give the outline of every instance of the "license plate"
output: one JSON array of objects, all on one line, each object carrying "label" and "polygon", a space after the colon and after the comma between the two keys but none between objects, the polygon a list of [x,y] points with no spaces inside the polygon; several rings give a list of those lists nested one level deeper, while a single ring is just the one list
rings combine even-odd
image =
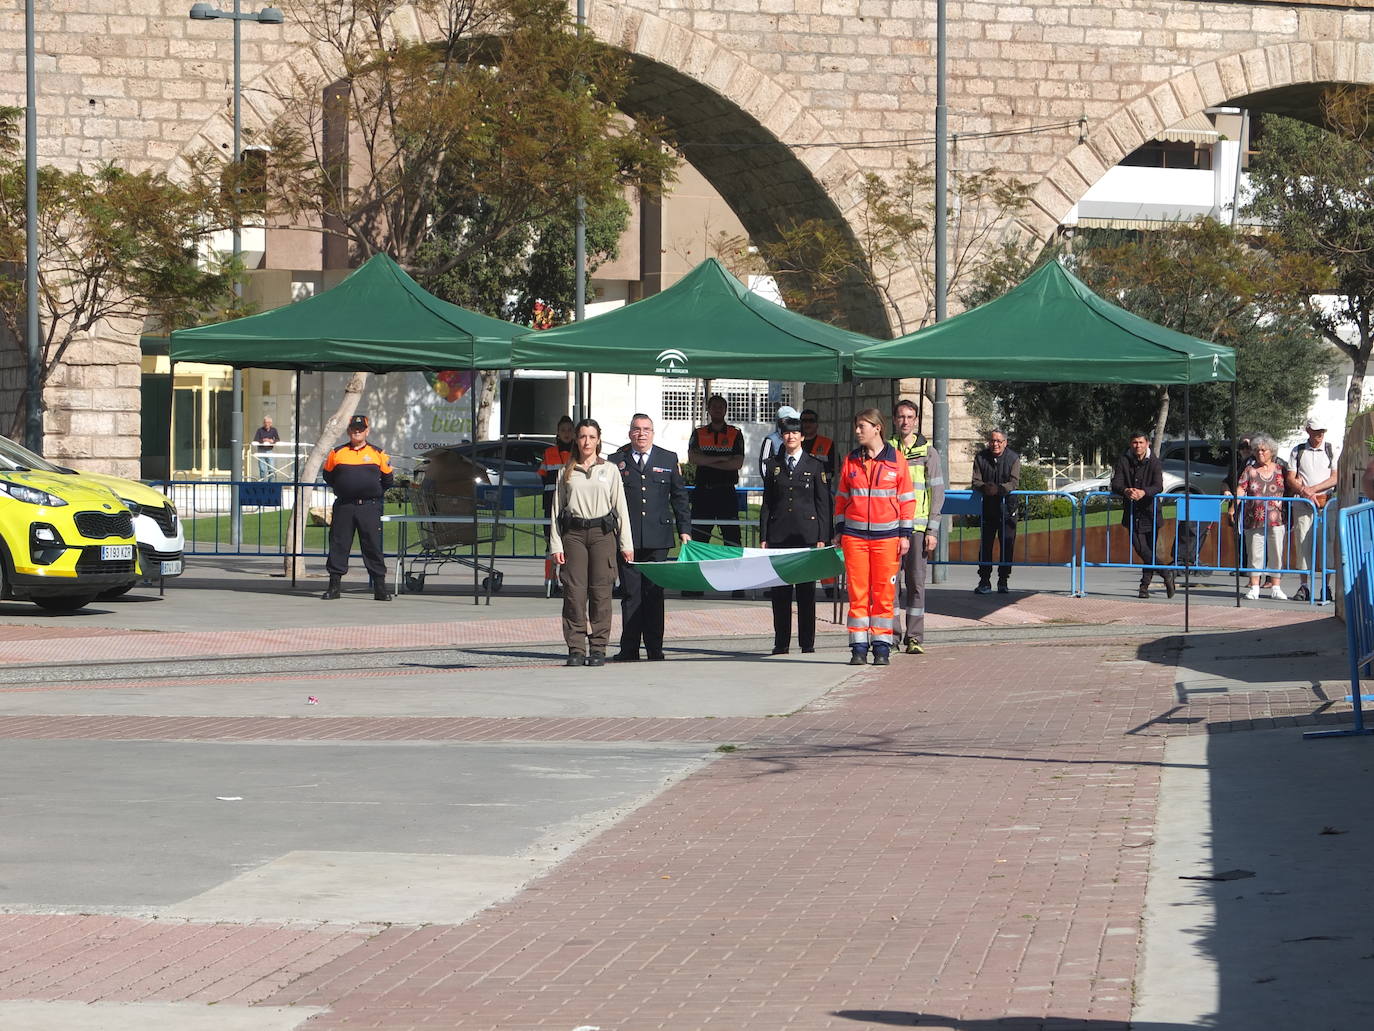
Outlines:
[{"label": "license plate", "polygon": [[160,562],[160,572],[163,577],[181,575],[183,568],[183,564],[182,560],[171,560]]},{"label": "license plate", "polygon": [[127,561],[133,558],[133,545],[110,545],[101,547],[101,557],[102,561]]}]

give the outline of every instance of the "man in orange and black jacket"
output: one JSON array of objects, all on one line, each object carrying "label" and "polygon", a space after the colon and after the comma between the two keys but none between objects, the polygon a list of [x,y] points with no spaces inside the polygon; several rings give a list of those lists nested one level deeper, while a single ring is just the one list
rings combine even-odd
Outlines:
[{"label": "man in orange and black jacket", "polygon": [[333,488],[335,496],[330,527],[330,545],[326,567],[330,583],[322,596],[323,601],[340,598],[342,577],[348,570],[350,550],[355,531],[358,537],[364,565],[370,576],[376,601],[386,601],[392,599],[386,584],[386,567],[383,554],[381,517],[385,492],[394,484],[393,470],[387,455],[367,441],[370,425],[367,416],[353,415],[348,424],[348,442],[337,447],[327,456],[322,473],[324,481]]},{"label": "man in orange and black jacket", "polygon": [[[707,403],[708,423],[693,430],[689,440],[688,461],[697,468],[690,500],[693,540],[708,543],[715,528],[719,526],[722,544],[740,546],[741,540],[737,486],[744,461],[744,436],[738,428],[726,423],[727,403],[723,396],[713,395]],[[733,597],[743,597],[744,591],[733,591]],[[688,591],[683,596],[698,596],[700,592]]]},{"label": "man in orange and black jacket", "polygon": [[[544,489],[543,498],[543,513],[546,520],[551,519],[554,494],[559,477],[573,450],[574,423],[570,415],[562,415],[557,424],[555,442],[545,449],[539,470]],[[562,593],[558,569],[551,559],[546,557],[544,575],[546,583],[555,594]],[[551,525],[546,525],[544,532],[547,547],[550,537]]]}]

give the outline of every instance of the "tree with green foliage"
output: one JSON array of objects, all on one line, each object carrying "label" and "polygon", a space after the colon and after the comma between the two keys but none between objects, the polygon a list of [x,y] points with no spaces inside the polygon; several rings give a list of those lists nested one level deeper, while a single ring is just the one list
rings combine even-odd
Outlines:
[{"label": "tree with green foliage", "polygon": [[[1078,277],[1109,301],[1155,323],[1200,339],[1233,347],[1237,352],[1238,417],[1243,428],[1285,436],[1302,420],[1317,377],[1330,368],[1330,355],[1308,320],[1299,287],[1315,274],[1312,264],[1299,256],[1281,257],[1249,245],[1230,228],[1208,219],[1153,232],[1080,231],[1066,260]],[[1003,424],[1029,456],[1116,454],[1134,431],[1150,432],[1157,450],[1165,435],[1216,439],[1229,434],[1230,387],[1226,384],[1195,385],[1190,390],[1189,421],[1185,426],[1181,402],[1183,387],[1001,382],[979,382],[972,387],[967,403],[982,425]],[[1011,277],[979,283],[978,301],[998,296],[1025,276],[1008,267]],[[1049,248],[1039,260],[1057,260],[1062,254]]]},{"label": "tree with green foliage", "polygon": [[[723,241],[717,248],[732,270],[772,273],[788,306],[824,319],[840,320],[845,296],[857,286],[879,298],[898,336],[932,323],[936,313],[934,279],[935,196],[933,167],[910,162],[892,176],[866,173],[860,184],[860,197],[845,226],[818,217],[784,223],[772,239]],[[1030,186],[991,170],[973,173],[954,172],[950,178],[951,202],[947,212],[947,285],[951,295],[968,288],[1010,258],[1023,268],[1031,259],[1030,245],[1014,225],[1030,204]],[[915,294],[899,294],[899,287],[912,285],[908,273],[915,270]]]},{"label": "tree with green foliage", "polygon": [[[554,214],[509,233],[478,253],[466,252],[461,238],[493,214],[479,198],[468,206],[456,208],[449,218],[435,225],[432,237],[417,251],[417,263],[421,269],[444,269],[435,273],[420,273],[420,281],[428,290],[447,301],[491,316],[525,324],[535,324],[537,304],[541,315],[555,325],[572,320],[576,294],[575,251],[575,219]],[[586,210],[586,285],[599,265],[618,256],[619,241],[630,221],[630,207],[621,195]],[[489,417],[499,377],[494,372],[482,372],[478,410],[478,426],[474,428],[474,440],[489,436]]]},{"label": "tree with green foliage", "polygon": [[[661,125],[627,118],[618,107],[630,85],[630,59],[575,27],[565,0],[314,0],[294,0],[294,23],[312,37],[320,62],[313,72],[299,71],[272,98],[279,113],[263,135],[270,151],[263,194],[268,225],[313,225],[346,245],[354,259],[385,253],[426,282],[488,252],[495,266],[519,251],[519,237],[549,219],[569,220],[579,196],[595,211],[634,188],[652,192],[673,181],[676,156],[664,146]],[[362,395],[367,373],[352,375],[343,399],[326,423],[301,475],[310,480]],[[423,250],[443,225],[444,245]]]},{"label": "tree with green foliage", "polygon": [[[38,170],[38,268],[40,384],[46,384],[80,336],[111,320],[153,318],[163,331],[194,324],[209,315],[220,319],[238,314],[231,288],[234,269],[217,262],[203,263],[201,250],[211,234],[232,224],[217,170],[205,163],[193,164],[186,180],[176,183],[163,174],[128,172],[111,163],[102,163],[90,170],[63,171],[46,165]],[[0,107],[0,267],[10,272],[0,274],[0,320],[21,353],[17,366],[27,370],[26,215],[25,163],[17,129],[22,111]],[[27,387],[5,423],[7,436],[23,436]]]},{"label": "tree with green foliage", "polygon": [[[300,23],[332,70],[312,77],[302,71],[276,98],[282,110],[266,134],[271,150],[267,182],[268,218],[288,225],[315,224],[345,241],[360,259],[383,251],[414,273],[441,274],[446,265],[421,267],[420,250],[442,224],[448,246],[426,252],[451,267],[544,219],[570,216],[579,195],[593,210],[620,198],[627,187],[657,190],[671,181],[677,158],[663,146],[661,124],[629,119],[618,109],[630,82],[630,59],[575,28],[564,0],[422,0],[403,6],[388,0],[301,0]],[[413,15],[430,30],[425,41],[407,37],[407,20]]]},{"label": "tree with green foliage", "polygon": [[[1249,170],[1253,196],[1246,213],[1266,226],[1265,245],[1277,255],[1298,256],[1318,263],[1321,273],[1301,291],[1308,318],[1327,341],[1352,361],[1353,371],[1347,395],[1348,419],[1361,409],[1364,382],[1374,342],[1374,88],[1362,86],[1337,88],[1324,94],[1322,112],[1330,131],[1307,123],[1270,115],[1264,116],[1258,152]],[[1353,334],[1353,340],[1342,334],[1342,328]]]}]

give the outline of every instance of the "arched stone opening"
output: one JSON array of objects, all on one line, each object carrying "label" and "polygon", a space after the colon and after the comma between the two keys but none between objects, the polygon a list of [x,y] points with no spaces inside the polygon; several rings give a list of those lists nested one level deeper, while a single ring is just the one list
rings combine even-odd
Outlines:
[{"label": "arched stone opening", "polygon": [[1112,167],[1164,129],[1215,106],[1243,106],[1313,121],[1322,89],[1341,84],[1374,84],[1374,64],[1361,57],[1360,43],[1342,41],[1318,40],[1282,43],[1227,55],[1186,71],[1124,105],[1089,129],[1088,138],[1057,162],[1035,187],[1032,210],[1025,221],[1029,231],[1048,241],[1070,208]]},{"label": "arched stone opening", "polygon": [[[686,161],[700,172],[735,213],[753,240],[776,239],[781,226],[810,219],[820,219],[848,230],[848,224],[834,197],[799,153],[767,129],[756,117],[705,85],[661,63],[633,54],[635,77],[623,104],[628,113],[662,120]],[[846,294],[842,317],[847,327],[885,337],[889,325],[881,301],[871,290],[856,284]]]}]

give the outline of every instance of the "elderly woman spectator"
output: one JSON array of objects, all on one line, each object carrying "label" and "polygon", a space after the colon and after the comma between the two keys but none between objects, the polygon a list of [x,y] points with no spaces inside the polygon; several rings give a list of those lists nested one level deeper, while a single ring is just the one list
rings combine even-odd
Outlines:
[{"label": "elderly woman spectator", "polygon": [[[1239,472],[1236,497],[1254,499],[1242,502],[1244,536],[1248,548],[1249,588],[1245,597],[1254,601],[1260,597],[1260,572],[1268,568],[1282,567],[1285,535],[1285,517],[1284,506],[1285,470],[1276,460],[1276,443],[1268,435],[1258,434],[1251,437],[1254,462]],[[1279,600],[1286,599],[1279,582],[1281,578],[1275,576],[1270,596]]]}]

